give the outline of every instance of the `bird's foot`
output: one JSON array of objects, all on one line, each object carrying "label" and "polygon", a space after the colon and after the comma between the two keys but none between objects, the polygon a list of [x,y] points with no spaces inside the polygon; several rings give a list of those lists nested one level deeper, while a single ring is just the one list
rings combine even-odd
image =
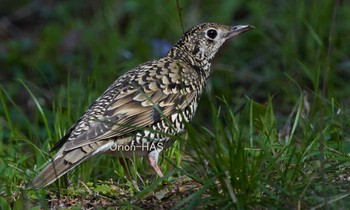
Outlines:
[{"label": "bird's foot", "polygon": [[159,177],[163,177],[164,176],[157,164],[158,163],[158,159],[160,151],[156,150],[154,150],[148,154],[148,159],[150,164],[154,170],[155,170]]}]

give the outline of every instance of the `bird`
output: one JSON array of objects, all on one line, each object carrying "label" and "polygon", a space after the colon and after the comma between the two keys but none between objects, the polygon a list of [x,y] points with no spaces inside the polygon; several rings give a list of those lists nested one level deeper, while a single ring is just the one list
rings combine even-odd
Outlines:
[{"label": "bird", "polygon": [[128,71],[113,82],[102,95],[93,102],[79,119],[68,129],[66,133],[53,147],[50,152],[58,151],[36,176],[29,186],[36,189],[47,186],[89,158],[101,154],[111,154],[120,158],[137,157],[147,157],[150,164],[159,177],[163,177],[163,173],[158,166],[158,158],[161,151],[171,146],[174,141],[171,137],[185,132],[185,124],[191,122],[194,116],[201,96],[210,75],[210,68],[213,58],[225,41],[251,29],[256,28],[251,25],[241,25],[231,26],[214,23],[203,23],[188,29],[165,56],[142,64]]}]

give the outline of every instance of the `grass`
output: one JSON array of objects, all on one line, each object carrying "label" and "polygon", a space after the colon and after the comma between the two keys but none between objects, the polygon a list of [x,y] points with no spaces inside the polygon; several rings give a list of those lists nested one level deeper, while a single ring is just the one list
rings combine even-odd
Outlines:
[{"label": "grass", "polygon": [[[200,3],[185,1],[120,2],[108,1],[79,1],[48,4],[45,10],[29,0],[20,4],[10,3],[4,9],[0,9],[0,20],[9,19],[15,28],[1,29],[0,58],[0,176],[0,209],[48,208],[60,205],[74,209],[93,207],[108,208],[156,208],[191,209],[195,208],[252,209],[347,209],[350,205],[349,170],[350,166],[349,113],[349,99],[350,90],[348,83],[350,68],[348,43],[350,4],[344,1],[311,1],[299,0],[282,2],[270,0],[266,2],[246,1],[225,1],[217,5],[207,0]],[[177,141],[175,145],[163,152],[160,164],[166,177],[158,179],[145,159],[134,159],[131,166],[132,179],[125,179],[125,174],[117,159],[106,156],[100,156],[88,161],[68,175],[71,185],[63,178],[46,188],[35,191],[25,189],[40,168],[52,155],[48,151],[90,104],[122,73],[140,63],[158,56],[177,40],[182,33],[179,13],[185,29],[200,22],[214,21],[229,24],[251,23],[256,29],[226,44],[215,59],[211,78],[201,101],[194,122],[188,125],[186,135],[174,136]],[[19,8],[29,11],[29,18],[21,18],[14,15]]]}]

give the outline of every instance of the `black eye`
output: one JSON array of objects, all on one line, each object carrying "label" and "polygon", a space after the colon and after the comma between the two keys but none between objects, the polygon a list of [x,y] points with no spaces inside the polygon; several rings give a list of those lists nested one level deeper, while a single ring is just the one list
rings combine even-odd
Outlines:
[{"label": "black eye", "polygon": [[214,39],[217,35],[217,31],[213,29],[211,29],[207,31],[207,36],[212,39]]}]

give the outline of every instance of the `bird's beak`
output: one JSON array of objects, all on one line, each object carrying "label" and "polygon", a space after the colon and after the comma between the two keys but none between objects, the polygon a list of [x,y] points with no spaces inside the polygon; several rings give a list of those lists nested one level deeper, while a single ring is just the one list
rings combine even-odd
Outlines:
[{"label": "bird's beak", "polygon": [[232,26],[228,32],[225,37],[228,39],[232,37],[236,36],[240,34],[255,28],[254,26],[248,25],[238,25],[236,26]]}]

